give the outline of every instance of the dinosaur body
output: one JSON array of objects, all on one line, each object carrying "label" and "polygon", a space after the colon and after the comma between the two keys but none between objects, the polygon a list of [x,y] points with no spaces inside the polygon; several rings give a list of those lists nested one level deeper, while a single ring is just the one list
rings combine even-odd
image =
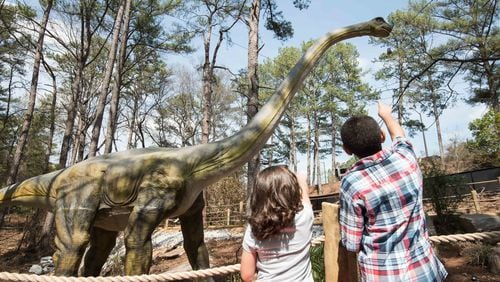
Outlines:
[{"label": "dinosaur body", "polygon": [[203,241],[203,229],[201,211],[203,207],[202,190],[246,163],[254,154],[258,153],[273,131],[290,101],[322,54],[334,43],[349,38],[368,35],[386,37],[392,29],[380,18],[331,32],[320,39],[306,52],[274,94],[247,125],[231,137],[212,143],[175,149],[155,148],[130,150],[92,158],[64,169],[28,179],[0,190],[0,205],[22,204],[45,208],[55,213],[56,249],[54,256],[56,275],[76,275],[86,247],[90,247],[84,257],[83,275],[97,276],[115,243],[118,231],[125,230],[124,237],[126,250],[125,273],[129,275],[148,273],[152,255],[151,235],[155,228],[164,218],[179,217],[184,238],[184,247],[193,269],[209,268],[207,251]]}]

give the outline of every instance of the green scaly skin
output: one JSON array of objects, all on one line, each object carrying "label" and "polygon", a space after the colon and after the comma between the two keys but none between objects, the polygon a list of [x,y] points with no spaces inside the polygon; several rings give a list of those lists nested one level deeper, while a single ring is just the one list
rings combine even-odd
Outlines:
[{"label": "green scaly skin", "polygon": [[124,236],[126,250],[125,272],[128,276],[149,273],[152,252],[151,235],[158,224],[165,218],[180,217],[186,252],[193,269],[209,268],[208,253],[204,243],[201,211],[203,207],[202,189],[234,171],[249,161],[251,157],[259,152],[274,130],[291,99],[316,63],[329,47],[339,41],[360,36],[387,37],[392,29],[381,17],[369,21],[353,25],[330,32],[311,46],[290,72],[275,93],[248,124],[233,136],[213,143],[175,149],[155,148],[130,150],[92,158],[64,169],[28,179],[0,190],[0,206],[19,204],[45,208],[54,212],[56,233],[55,275],[76,276],[86,247],[90,246],[84,259],[83,276],[97,276],[115,243],[118,231],[125,230]]}]

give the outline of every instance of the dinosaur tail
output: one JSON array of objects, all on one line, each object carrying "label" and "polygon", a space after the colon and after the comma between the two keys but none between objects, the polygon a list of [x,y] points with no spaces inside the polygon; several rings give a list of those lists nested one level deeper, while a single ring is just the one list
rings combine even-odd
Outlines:
[{"label": "dinosaur tail", "polygon": [[53,205],[55,199],[53,195],[55,195],[52,190],[52,183],[59,171],[50,173],[30,178],[18,183],[10,185],[4,188],[0,189],[0,206],[21,205],[50,209]]}]

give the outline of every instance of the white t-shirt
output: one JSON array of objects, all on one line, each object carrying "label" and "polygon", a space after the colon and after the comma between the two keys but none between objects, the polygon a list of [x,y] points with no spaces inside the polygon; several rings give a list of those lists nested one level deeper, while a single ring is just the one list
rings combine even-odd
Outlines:
[{"label": "white t-shirt", "polygon": [[311,204],[303,204],[304,208],[295,215],[295,226],[282,229],[280,234],[274,236],[264,241],[258,240],[253,236],[250,225],[247,225],[243,240],[242,246],[245,251],[257,253],[257,281],[277,281],[281,282],[290,281],[313,281],[309,252],[312,235],[312,228],[314,217]]}]

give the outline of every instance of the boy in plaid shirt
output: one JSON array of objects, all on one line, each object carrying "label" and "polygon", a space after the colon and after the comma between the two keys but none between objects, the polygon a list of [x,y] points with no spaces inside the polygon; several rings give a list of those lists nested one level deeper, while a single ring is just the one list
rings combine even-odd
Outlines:
[{"label": "boy in plaid shirt", "polygon": [[354,116],[347,120],[341,129],[341,137],[346,153],[356,155],[360,160],[346,173],[341,182],[340,209],[341,241],[348,251],[357,252],[359,269],[363,281],[443,281],[447,275],[445,268],[434,254],[428,238],[422,201],[422,177],[413,148],[405,136],[403,129],[391,116],[391,108],[379,102],[378,113],[386,125],[393,143],[390,148],[382,149],[382,144],[385,139],[385,134],[374,119],[368,116]]}]

